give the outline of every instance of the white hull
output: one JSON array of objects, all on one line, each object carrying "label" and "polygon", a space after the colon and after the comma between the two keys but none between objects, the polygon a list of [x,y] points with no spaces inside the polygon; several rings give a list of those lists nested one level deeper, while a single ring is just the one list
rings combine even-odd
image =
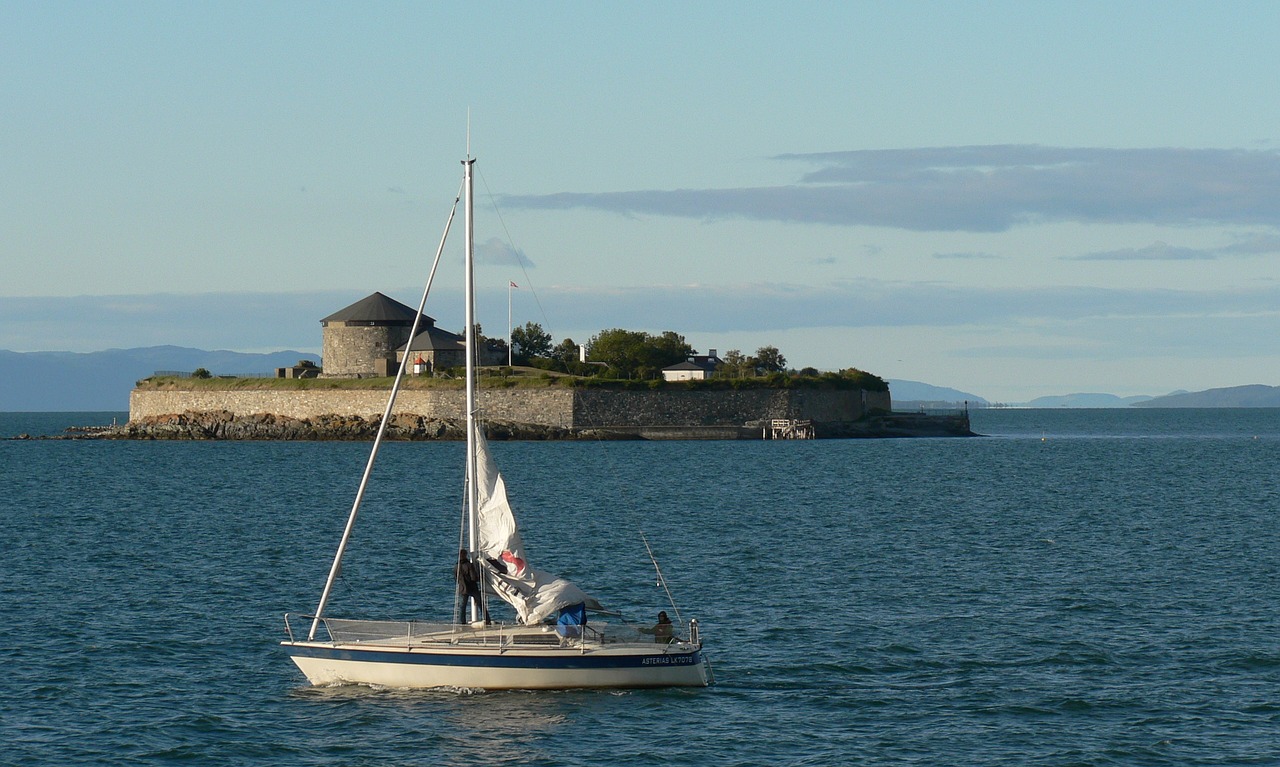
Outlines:
[{"label": "white hull", "polygon": [[405,647],[297,641],[284,641],[290,656],[312,685],[364,684],[397,688],[568,689],[587,688],[632,688],[689,686],[699,687],[708,685],[708,674],[700,650],[689,645],[670,646],[629,644],[591,649],[567,648],[512,649],[467,647]]}]

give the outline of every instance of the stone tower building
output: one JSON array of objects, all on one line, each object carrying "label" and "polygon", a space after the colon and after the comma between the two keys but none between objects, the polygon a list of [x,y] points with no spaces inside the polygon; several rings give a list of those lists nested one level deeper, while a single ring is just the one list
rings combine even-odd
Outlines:
[{"label": "stone tower building", "polygon": [[[324,377],[353,378],[385,376],[394,375],[397,363],[397,351],[408,342],[414,319],[415,310],[376,291],[371,295],[322,319],[322,360]],[[420,324],[422,328],[434,326],[434,320],[424,315]]]}]

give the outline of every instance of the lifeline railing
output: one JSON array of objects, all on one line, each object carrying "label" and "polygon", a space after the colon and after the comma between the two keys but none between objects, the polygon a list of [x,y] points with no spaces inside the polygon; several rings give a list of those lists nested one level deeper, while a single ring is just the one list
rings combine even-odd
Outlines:
[{"label": "lifeline railing", "polygon": [[[476,627],[470,625],[438,622],[365,620],[321,617],[318,623],[323,626],[329,642],[340,644],[387,644],[397,646],[418,646],[430,644],[458,644],[505,647],[524,645],[555,644],[566,646],[573,642],[584,651],[591,646],[602,645],[609,641],[604,632],[594,626],[572,626],[562,634],[560,628],[549,624],[538,627],[541,631],[499,623]],[[285,613],[284,617],[286,632],[290,643],[298,641],[291,626],[291,619],[314,621],[316,616]]]},{"label": "lifeline railing", "polygon": [[[319,622],[324,628],[330,642],[341,644],[390,644],[401,646],[432,644],[460,644],[507,647],[523,644],[561,643],[577,641],[579,647],[585,651],[589,646],[621,642],[648,642],[653,635],[631,625],[615,626],[609,633],[599,627],[590,625],[568,627],[579,633],[562,634],[553,624],[544,624],[542,633],[534,633],[527,627],[516,627],[495,623],[478,630],[469,625],[439,622],[367,620],[320,617]],[[687,641],[677,633],[675,641],[701,646],[700,628],[697,620],[693,619],[687,625]],[[316,616],[291,613],[284,613],[284,623],[289,642],[299,641],[292,628],[291,619],[314,621]],[[543,641],[531,642],[532,638]]]},{"label": "lifeline railing", "polygon": [[[343,644],[348,643],[383,643],[411,645],[417,643],[451,643],[457,641],[458,636],[469,632],[468,642],[485,644],[506,642],[507,633],[503,624],[493,624],[488,632],[472,633],[469,626],[443,622],[368,620],[320,617],[319,622],[324,628],[330,642]],[[285,613],[286,632],[291,642],[297,641],[291,625],[292,618],[315,622],[317,616]]]}]

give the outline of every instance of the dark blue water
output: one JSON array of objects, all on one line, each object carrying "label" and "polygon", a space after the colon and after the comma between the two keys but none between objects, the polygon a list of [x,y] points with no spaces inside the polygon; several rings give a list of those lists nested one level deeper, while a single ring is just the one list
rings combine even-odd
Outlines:
[{"label": "dark blue water", "polygon": [[[475,693],[309,688],[279,648],[283,612],[313,610],[365,459],[365,444],[0,441],[0,764],[595,765],[1213,765],[1280,764],[1280,490],[1280,410],[976,411],[978,440],[494,444],[536,563],[564,572],[613,607],[645,620],[666,606],[638,533],[648,534],[685,616],[700,618],[719,684],[709,689],[630,692]],[[456,551],[460,444],[389,444],[331,607],[335,614],[441,618],[452,608],[451,551]]]}]

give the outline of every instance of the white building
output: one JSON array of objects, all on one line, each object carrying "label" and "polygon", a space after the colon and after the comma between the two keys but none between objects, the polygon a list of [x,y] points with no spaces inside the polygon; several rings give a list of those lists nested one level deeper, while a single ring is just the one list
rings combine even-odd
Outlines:
[{"label": "white building", "polygon": [[716,349],[710,349],[708,355],[691,355],[686,361],[664,368],[662,372],[665,381],[704,380],[710,378],[721,361],[716,355]]}]

